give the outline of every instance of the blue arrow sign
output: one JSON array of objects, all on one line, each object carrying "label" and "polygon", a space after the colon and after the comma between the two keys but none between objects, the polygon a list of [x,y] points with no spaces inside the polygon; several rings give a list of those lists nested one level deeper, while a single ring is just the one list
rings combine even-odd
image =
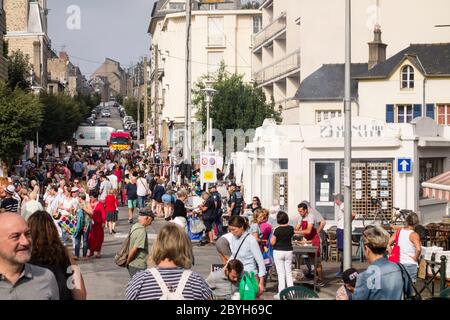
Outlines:
[{"label": "blue arrow sign", "polygon": [[410,158],[398,158],[397,161],[397,171],[400,173],[411,173],[412,171],[412,159]]}]

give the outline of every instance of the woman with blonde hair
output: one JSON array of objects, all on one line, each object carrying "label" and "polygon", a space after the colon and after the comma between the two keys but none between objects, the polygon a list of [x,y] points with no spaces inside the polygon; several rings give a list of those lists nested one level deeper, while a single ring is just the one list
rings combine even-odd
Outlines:
[{"label": "woman with blonde hair", "polygon": [[[126,290],[126,300],[152,300],[165,299],[206,300],[212,298],[212,292],[204,279],[197,273],[190,270],[193,264],[194,255],[192,245],[187,235],[182,228],[172,223],[164,226],[160,231],[155,242],[152,247],[148,264],[150,266],[157,266],[136,274],[130,281]],[[172,289],[170,292],[168,288]]]}]

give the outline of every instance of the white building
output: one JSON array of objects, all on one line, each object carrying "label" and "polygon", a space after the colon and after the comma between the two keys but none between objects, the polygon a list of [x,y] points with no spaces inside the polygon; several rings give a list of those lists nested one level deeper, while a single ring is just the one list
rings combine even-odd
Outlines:
[{"label": "white building", "polygon": [[[165,142],[169,142],[172,146],[175,138],[173,134],[175,130],[184,128],[185,117],[186,77],[186,18],[184,1],[164,0],[155,3],[149,28],[152,39],[152,57],[151,72],[152,100],[152,113],[155,117],[157,123],[156,127],[157,135]],[[192,85],[202,76],[209,73],[216,73],[222,60],[226,65],[228,72],[244,75],[244,81],[251,82],[251,47],[252,35],[259,31],[261,12],[254,9],[240,10],[240,1],[232,1],[221,3],[214,3],[202,5],[194,4],[192,15],[192,49],[191,53],[192,69],[191,81]],[[199,124],[195,117],[196,111],[194,107],[192,111],[194,127]]]},{"label": "white building", "polygon": [[[306,0],[265,0],[261,5],[263,29],[253,37],[253,77],[265,91],[267,98],[273,96],[277,106],[281,105],[283,110],[284,124],[302,123],[303,103],[299,104],[294,98],[298,84],[324,64],[344,63],[345,59],[345,1],[327,0],[316,1]],[[412,43],[428,43],[447,42],[450,37],[450,28],[435,28],[436,25],[448,24],[450,20],[450,2],[446,0],[434,0],[433,5],[421,0],[360,0],[352,2],[352,61],[356,63],[366,63],[368,59],[367,41],[372,38],[375,24],[382,25],[384,41],[389,45],[386,52],[387,57],[392,56]]]},{"label": "white building", "polygon": [[[425,198],[420,187],[421,183],[450,169],[450,128],[448,124],[450,93],[450,44],[410,45],[387,60],[369,64],[373,67],[368,71],[368,64],[356,64],[352,66],[353,79],[352,84],[353,109],[352,114],[352,157],[353,161],[351,174],[353,201],[353,208],[360,218],[373,213],[376,208],[371,202],[372,198],[380,199],[384,214],[391,215],[394,206],[419,212],[422,223],[441,220],[446,211],[447,202]],[[341,116],[344,79],[343,65],[323,65],[301,83],[297,97],[305,108],[302,113],[303,124],[277,126],[269,121],[259,128],[253,143],[248,144],[244,153],[240,155],[240,168],[237,173],[242,174],[246,200],[253,196],[260,196],[264,206],[270,206],[272,199],[279,199],[291,215],[295,214],[296,205],[303,200],[309,200],[333,226],[335,222],[335,208],[332,196],[343,191],[344,121]],[[405,174],[399,172],[398,158],[411,158],[412,173]]]}]

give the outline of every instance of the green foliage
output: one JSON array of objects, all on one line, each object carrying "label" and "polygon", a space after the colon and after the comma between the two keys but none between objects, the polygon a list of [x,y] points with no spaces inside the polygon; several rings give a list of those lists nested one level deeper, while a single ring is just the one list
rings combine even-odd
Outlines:
[{"label": "green foliage", "polygon": [[120,103],[118,104],[123,105],[124,98],[123,95],[119,94],[118,93],[115,97],[117,103]]},{"label": "green foliage", "polygon": [[30,75],[32,70],[31,66],[29,62],[29,56],[23,54],[20,50],[12,52],[12,53],[8,58],[8,80],[7,84],[13,92],[17,87],[25,91],[31,91],[30,83],[28,79]]},{"label": "green foliage", "polygon": [[[281,122],[281,113],[274,108],[274,102],[267,103],[263,90],[251,84],[244,83],[242,75],[233,74],[228,76],[223,63],[214,78],[213,89],[217,90],[213,98],[210,109],[210,116],[213,120],[213,128],[221,131],[225,138],[226,129],[242,129],[245,131],[248,129],[254,129],[261,126],[266,118],[274,118],[277,122]],[[193,103],[198,109],[197,118],[202,121],[204,130],[206,129],[206,107],[204,94],[201,90],[205,88],[208,77],[204,76],[194,85],[193,94]]]},{"label": "green foliage", "polygon": [[42,105],[37,97],[30,93],[27,93],[19,88],[13,91],[4,83],[0,83],[0,158],[7,163],[11,163],[22,155],[24,150],[25,140],[31,140],[35,138],[36,133],[42,122]]},{"label": "green foliage", "polygon": [[[137,111],[138,101],[134,97],[132,98],[128,98],[124,100],[124,105],[125,111],[128,116],[132,116],[133,118],[136,122],[137,124]],[[144,115],[144,106],[143,101],[141,101],[140,108],[140,123],[143,123]]]},{"label": "green foliage", "polygon": [[78,101],[65,94],[51,95],[42,92],[40,99],[43,105],[43,114],[44,118],[42,126],[40,130],[40,139],[43,144],[58,144],[72,139],[73,134],[77,129],[79,125],[89,112],[89,108],[84,100]]}]

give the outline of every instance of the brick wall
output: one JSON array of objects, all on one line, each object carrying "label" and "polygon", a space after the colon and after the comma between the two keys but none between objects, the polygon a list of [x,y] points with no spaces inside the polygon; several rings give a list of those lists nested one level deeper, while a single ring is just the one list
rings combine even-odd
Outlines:
[{"label": "brick wall", "polygon": [[6,17],[7,32],[18,32],[22,31],[23,32],[27,31],[28,6],[28,0],[4,0],[4,9]]}]

